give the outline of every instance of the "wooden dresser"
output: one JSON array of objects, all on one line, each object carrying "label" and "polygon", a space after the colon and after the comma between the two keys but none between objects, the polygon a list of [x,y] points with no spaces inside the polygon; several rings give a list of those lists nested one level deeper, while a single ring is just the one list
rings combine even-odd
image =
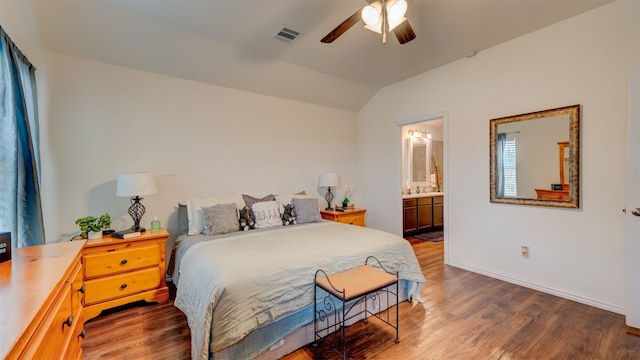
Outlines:
[{"label": "wooden dresser", "polygon": [[138,237],[126,239],[113,238],[109,235],[96,240],[88,240],[82,252],[83,277],[86,288],[86,293],[84,299],[84,307],[85,321],[98,316],[103,310],[129,303],[142,300],[149,302],[166,302],[169,298],[169,293],[165,278],[165,257],[166,240],[170,234],[164,229],[154,232],[148,230]]},{"label": "wooden dresser", "polygon": [[535,189],[538,199],[553,200],[569,201],[569,188],[565,188],[560,190]]},{"label": "wooden dresser", "polygon": [[84,289],[82,282],[81,250],[86,241],[74,241],[13,249],[12,260],[0,264],[0,303],[2,307],[0,314],[0,359],[82,359],[81,343],[84,337],[82,300]]},{"label": "wooden dresser", "polygon": [[366,209],[359,209],[355,208],[351,210],[340,211],[332,210],[321,210],[321,216],[323,219],[348,224],[361,226],[365,226],[365,217]]}]

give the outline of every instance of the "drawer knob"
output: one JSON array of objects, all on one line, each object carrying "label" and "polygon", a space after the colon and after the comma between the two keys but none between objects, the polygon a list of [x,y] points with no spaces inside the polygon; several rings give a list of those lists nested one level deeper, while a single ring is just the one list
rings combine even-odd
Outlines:
[{"label": "drawer knob", "polygon": [[70,316],[63,322],[63,325],[67,325],[67,326],[71,327],[73,323],[73,318],[74,317]]},{"label": "drawer knob", "polygon": [[124,260],[121,260],[120,264],[122,265],[126,265],[128,261],[126,259],[122,259]]},{"label": "drawer knob", "polygon": [[83,294],[85,294],[85,285],[83,284],[77,291]]},{"label": "drawer knob", "polygon": [[126,289],[127,285],[128,284],[124,283],[122,285],[121,283],[120,289],[122,290]]},{"label": "drawer knob", "polygon": [[81,332],[78,336],[79,337],[83,339],[87,338],[86,337],[86,329],[83,328]]}]

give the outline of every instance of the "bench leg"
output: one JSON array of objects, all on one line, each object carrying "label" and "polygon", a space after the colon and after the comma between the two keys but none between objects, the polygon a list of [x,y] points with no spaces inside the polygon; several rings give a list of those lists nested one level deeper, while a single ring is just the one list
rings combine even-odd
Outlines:
[{"label": "bench leg", "polygon": [[341,324],[342,330],[341,328],[342,334],[342,344],[343,360],[346,360],[346,334],[345,313],[346,303],[343,296],[342,305],[342,320]]}]

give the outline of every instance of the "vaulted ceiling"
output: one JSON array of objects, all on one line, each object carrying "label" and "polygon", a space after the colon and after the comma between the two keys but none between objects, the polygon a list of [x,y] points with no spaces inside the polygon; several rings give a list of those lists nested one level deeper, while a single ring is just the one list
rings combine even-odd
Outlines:
[{"label": "vaulted ceiling", "polygon": [[[461,58],[470,51],[480,52],[485,49],[563,20],[607,3],[613,0],[408,0],[407,17],[417,36],[415,40],[401,46],[392,34],[386,44],[382,44],[380,35],[365,29],[360,22],[331,44],[320,43],[320,39],[345,19],[367,3],[362,0],[65,0],[16,0],[36,41],[46,50],[181,78],[342,109],[357,111],[381,88]],[[295,41],[288,43],[275,39],[272,35],[283,25],[303,34]]]}]

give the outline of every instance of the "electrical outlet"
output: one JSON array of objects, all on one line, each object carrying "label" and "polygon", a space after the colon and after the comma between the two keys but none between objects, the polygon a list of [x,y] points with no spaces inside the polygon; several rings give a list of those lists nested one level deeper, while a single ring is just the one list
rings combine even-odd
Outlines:
[{"label": "electrical outlet", "polygon": [[529,247],[527,246],[521,246],[521,255],[526,258],[529,256]]}]

